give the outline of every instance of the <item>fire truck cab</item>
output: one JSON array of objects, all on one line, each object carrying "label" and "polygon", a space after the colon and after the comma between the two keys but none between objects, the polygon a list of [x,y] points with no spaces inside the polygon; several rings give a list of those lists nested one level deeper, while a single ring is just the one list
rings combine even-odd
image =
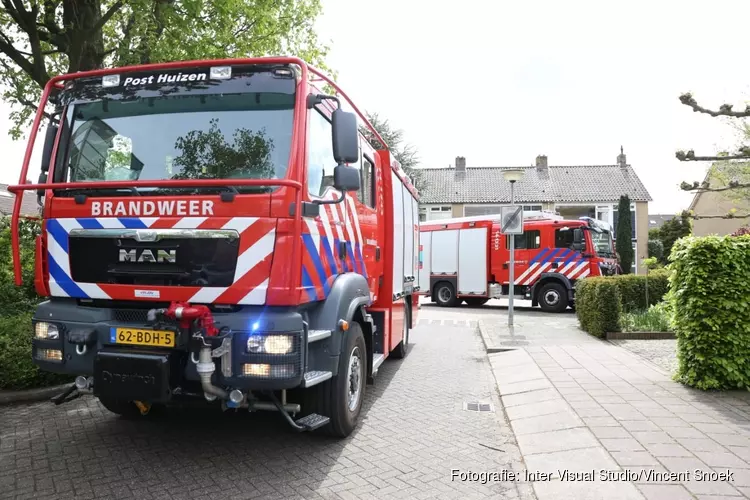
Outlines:
[{"label": "fire truck cab", "polygon": [[[617,261],[612,242],[611,227],[602,221],[589,218],[567,220],[551,212],[524,212],[523,234],[515,235],[514,266],[514,298],[532,301],[532,305],[549,312],[560,312],[574,305],[575,282],[589,276],[617,274]],[[420,223],[420,262],[419,279],[422,286],[421,294],[428,296],[440,306],[458,306],[462,301],[470,305],[482,305],[492,298],[503,298],[509,295],[510,269],[510,235],[501,234],[500,216],[484,216],[447,219]]]},{"label": "fire truck cab", "polygon": [[[410,330],[417,322],[418,193],[377,132],[338,86],[320,71],[293,57],[178,62],[108,69],[57,76],[47,84],[33,124],[19,183],[7,189],[16,194],[12,230],[16,284],[21,284],[17,226],[22,192],[37,191],[42,208],[42,232],[36,242],[36,290],[43,299],[34,315],[33,359],[41,369],[76,376],[75,383],[58,401],[89,391],[113,413],[139,418],[169,405],[195,400],[225,409],[278,411],[296,431],[322,430],[343,438],[357,426],[367,383],[372,383],[385,358],[406,356]],[[32,150],[45,111],[53,113],[44,144],[42,171],[37,185],[25,183]],[[368,127],[383,148],[373,149],[359,127]],[[324,83],[336,88],[336,96],[322,93]],[[356,112],[342,110],[343,101]]]}]

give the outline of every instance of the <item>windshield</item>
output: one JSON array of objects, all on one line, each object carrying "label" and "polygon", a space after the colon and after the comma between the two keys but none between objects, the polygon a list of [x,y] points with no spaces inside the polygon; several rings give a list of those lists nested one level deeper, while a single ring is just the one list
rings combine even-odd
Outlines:
[{"label": "windshield", "polygon": [[590,233],[597,255],[604,257],[614,258],[615,254],[614,253],[611,235],[608,231],[599,232],[592,230]]},{"label": "windshield", "polygon": [[[78,101],[69,107],[68,138],[69,147],[63,169],[68,182],[203,179],[278,179],[286,176],[289,161],[293,126],[294,93],[284,87],[280,93],[271,89],[250,93],[252,78],[246,78],[247,83],[239,91],[227,92],[223,89],[204,85],[197,91],[182,86],[181,91],[149,90],[132,91],[125,90],[114,99]],[[243,189],[250,192],[259,188],[252,187]],[[146,188],[150,191],[166,191],[162,189]]]}]

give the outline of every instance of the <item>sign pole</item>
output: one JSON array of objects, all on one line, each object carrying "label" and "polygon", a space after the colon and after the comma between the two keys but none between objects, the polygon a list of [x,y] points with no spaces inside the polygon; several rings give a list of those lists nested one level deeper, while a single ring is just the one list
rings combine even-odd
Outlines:
[{"label": "sign pole", "polygon": [[[509,299],[508,320],[508,324],[512,329],[514,322],[513,323],[514,316],[514,285],[515,275],[514,270],[515,265],[514,261],[515,239],[515,234],[510,235],[510,252],[509,275]],[[511,180],[510,182],[511,186],[511,205],[514,205],[514,187],[515,181]]]}]

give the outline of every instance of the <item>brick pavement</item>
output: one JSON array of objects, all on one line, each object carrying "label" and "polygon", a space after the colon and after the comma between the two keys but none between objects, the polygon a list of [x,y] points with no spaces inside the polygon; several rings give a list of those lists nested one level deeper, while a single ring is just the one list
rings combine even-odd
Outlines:
[{"label": "brick pavement", "polygon": [[[541,500],[554,499],[713,499],[750,497],[750,392],[707,393],[688,388],[671,380],[667,372],[632,352],[594,338],[579,330],[574,314],[545,315],[539,312],[520,311],[513,332],[507,328],[505,315],[480,318],[479,322],[486,345],[512,349],[489,355],[501,397],[528,469],[555,472],[555,480],[533,482],[535,493]],[[572,472],[593,471],[596,481],[561,481],[556,471],[566,469]],[[695,470],[709,474],[731,471],[733,480],[698,480]],[[601,469],[630,474],[615,482],[601,480]],[[687,472],[686,476],[663,477],[666,472]],[[522,345],[509,343],[509,339],[521,336]]]},{"label": "brick pavement", "polygon": [[[86,500],[94,498],[237,499],[243,498],[360,499],[388,498],[493,499],[533,498],[528,486],[505,482],[452,482],[451,469],[480,472],[508,469],[522,470],[520,453],[499,404],[490,367],[479,337],[470,322],[444,322],[439,311],[422,314],[424,324],[412,332],[413,348],[405,360],[384,362],[375,386],[369,386],[361,426],[349,439],[338,442],[316,435],[295,433],[274,414],[223,413],[212,410],[198,410],[171,415],[157,421],[125,422],[106,411],[90,397],[57,407],[49,403],[0,407],[0,498],[25,498]],[[474,399],[494,402],[496,413],[465,412],[463,402]]]}]

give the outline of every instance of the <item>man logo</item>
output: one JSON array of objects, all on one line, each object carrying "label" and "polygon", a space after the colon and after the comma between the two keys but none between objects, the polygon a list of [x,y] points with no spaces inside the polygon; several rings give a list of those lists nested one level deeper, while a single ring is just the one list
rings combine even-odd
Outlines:
[{"label": "man logo", "polygon": [[156,250],[156,256],[154,256],[154,251],[149,249],[140,250],[140,254],[138,254],[139,250],[135,249],[128,250],[124,249],[119,249],[119,262],[158,263],[176,263],[176,250]]}]

